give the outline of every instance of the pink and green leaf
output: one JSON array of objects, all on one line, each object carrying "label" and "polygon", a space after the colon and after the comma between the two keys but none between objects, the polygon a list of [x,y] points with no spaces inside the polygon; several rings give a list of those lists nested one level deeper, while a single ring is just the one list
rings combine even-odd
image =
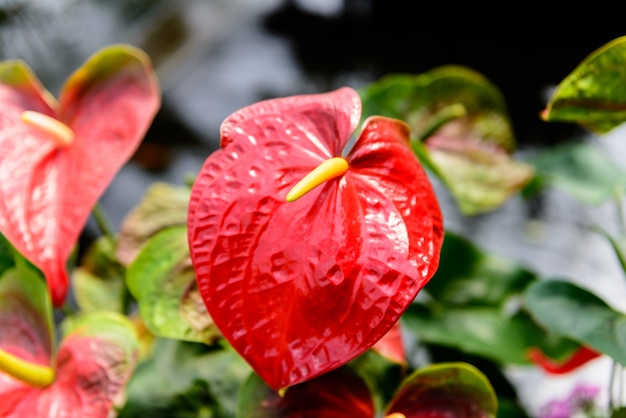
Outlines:
[{"label": "pink and green leaf", "polygon": [[[160,104],[160,93],[156,77],[147,57],[143,52],[130,46],[116,45],[99,51],[71,76],[63,88],[57,106],[24,63],[6,61],[0,69],[0,102],[2,109],[0,124],[0,171],[8,176],[0,185],[0,230],[21,253],[43,271],[48,281],[54,305],[59,306],[64,302],[68,287],[67,260],[94,205],[121,166],[129,159],[143,138]],[[74,142],[63,149],[47,134],[21,120],[23,111],[34,111],[50,116],[71,128],[74,133]]]},{"label": "pink and green leaf", "polygon": [[496,209],[525,186],[533,177],[532,166],[514,160],[515,140],[504,100],[498,89],[479,73],[461,66],[443,66],[419,75],[390,75],[371,85],[363,91],[365,114],[379,114],[402,119],[411,125],[414,150],[425,165],[442,180],[454,197],[461,211],[468,216]]},{"label": "pink and green leaf", "polygon": [[286,193],[311,170],[327,159],[340,156],[359,120],[360,104],[358,94],[348,87],[326,94],[290,97],[261,102],[232,114],[222,125],[222,148],[207,158],[193,187],[189,208],[189,242],[200,291],[214,322],[233,346],[272,388],[277,389],[299,383],[338,367],[364,352],[389,331],[435,271],[443,235],[441,215],[436,197],[427,177],[408,144],[408,127],[400,121],[381,117],[370,118],[366,121],[354,146],[346,156],[350,168],[346,173],[325,183],[294,202],[285,202]]},{"label": "pink and green leaf", "polygon": [[51,305],[48,290],[44,281],[37,273],[24,268],[15,268],[5,272],[0,278],[0,349],[17,356],[26,361],[47,366],[51,366],[51,359],[54,354],[54,331]]},{"label": "pink and green leaf", "polygon": [[564,122],[575,123],[595,133],[606,133],[626,122],[626,37],[619,37],[603,45],[587,57],[566,77],[562,80],[553,93],[541,116],[545,120],[551,122]]},{"label": "pink and green leaf", "polygon": [[186,225],[188,206],[191,191],[189,187],[175,186],[167,183],[155,182],[148,189],[137,206],[132,209],[124,219],[120,227],[116,250],[116,256],[121,263],[127,266],[131,263],[141,248],[148,240],[162,229],[175,226]]}]

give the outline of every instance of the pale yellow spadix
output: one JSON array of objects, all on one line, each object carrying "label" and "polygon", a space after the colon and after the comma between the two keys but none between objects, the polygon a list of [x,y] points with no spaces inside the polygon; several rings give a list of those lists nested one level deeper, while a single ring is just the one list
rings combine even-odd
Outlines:
[{"label": "pale yellow spadix", "polygon": [[23,122],[34,127],[47,134],[56,142],[58,146],[62,148],[71,145],[74,139],[74,131],[65,124],[56,119],[44,114],[34,111],[24,111],[21,116]]},{"label": "pale yellow spadix", "polygon": [[400,413],[393,413],[384,417],[387,418],[406,418],[406,416],[404,414]]},{"label": "pale yellow spadix", "polygon": [[287,202],[292,202],[298,199],[316,187],[327,181],[339,176],[345,173],[349,167],[348,161],[341,157],[335,157],[324,161],[310,172],[295,185],[293,187],[286,196]]},{"label": "pale yellow spadix", "polygon": [[1,349],[0,350],[0,371],[1,371],[16,379],[35,387],[47,387],[54,381],[55,373],[53,368],[25,361]]}]

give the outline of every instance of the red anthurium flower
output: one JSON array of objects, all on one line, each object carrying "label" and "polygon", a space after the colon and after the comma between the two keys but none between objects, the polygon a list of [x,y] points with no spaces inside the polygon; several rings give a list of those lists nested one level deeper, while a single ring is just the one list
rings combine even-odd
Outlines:
[{"label": "red anthurium flower", "polygon": [[21,253],[42,270],[49,284],[55,307],[63,303],[68,287],[68,277],[65,264],[92,208],[121,166],[129,159],[144,136],[160,104],[159,87],[148,57],[141,51],[129,46],[119,45],[100,50],[69,78],[61,91],[58,103],[42,86],[27,65],[20,61],[7,61],[0,63],[0,231]]},{"label": "red anthurium flower", "polygon": [[601,356],[602,354],[586,346],[581,346],[568,358],[563,361],[558,361],[547,356],[538,348],[536,346],[528,350],[528,358],[546,372],[552,374],[567,374],[581,367],[590,361]]},{"label": "red anthurium flower", "polygon": [[289,97],[260,102],[235,112],[221,124],[221,148],[207,159],[194,184],[189,206],[188,231],[191,254],[200,291],[210,314],[225,337],[273,389],[281,389],[336,368],[364,352],[389,331],[437,269],[443,236],[442,217],[432,185],[408,144],[408,126],[399,120],[380,117],[367,118],[352,148],[346,147],[360,120],[361,104],[358,93],[348,87],[330,93]]},{"label": "red anthurium flower", "polygon": [[98,311],[66,319],[62,324],[65,334],[57,350],[52,323],[52,311],[47,286],[38,275],[14,269],[0,277],[0,377],[0,418],[46,418],[53,417],[76,418],[107,418],[134,369],[138,352],[137,336],[133,324],[125,317],[114,312]]}]

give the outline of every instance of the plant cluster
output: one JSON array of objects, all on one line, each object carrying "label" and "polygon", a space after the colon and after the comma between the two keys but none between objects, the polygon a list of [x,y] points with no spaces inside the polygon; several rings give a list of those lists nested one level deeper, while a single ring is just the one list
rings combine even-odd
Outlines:
[{"label": "plant cluster", "polygon": [[[0,64],[0,417],[298,417],[418,418],[423,417],[530,417],[503,371],[508,366],[540,367],[547,373],[569,373],[603,354],[613,359],[618,370],[626,361],[624,315],[591,291],[562,278],[545,278],[514,261],[484,251],[470,240],[447,230],[432,179],[440,180],[464,216],[488,216],[517,194],[527,199],[549,187],[560,187],[590,206],[613,199],[619,209],[626,183],[626,172],[587,142],[571,141],[519,158],[504,98],[494,84],[470,68],[449,65],[420,74],[393,74],[357,90],[347,87],[324,93],[269,99],[238,110],[221,123],[221,148],[210,155],[189,184],[154,183],[114,232],[97,202],[118,170],[132,157],[159,109],[162,94],[148,55],[131,45],[113,45],[95,53],[69,77],[57,99],[43,87],[26,63],[16,60]],[[626,38],[615,39],[592,53],[559,84],[540,116],[546,122],[576,123],[600,137],[626,121]],[[608,407],[594,404],[597,388],[581,387],[568,397],[551,403],[540,412],[545,418],[576,416],[618,417],[626,414],[626,406],[612,396]],[[625,231],[608,231],[590,224],[611,246],[626,273]],[[91,214],[103,234],[86,248],[78,248],[78,240]]]}]

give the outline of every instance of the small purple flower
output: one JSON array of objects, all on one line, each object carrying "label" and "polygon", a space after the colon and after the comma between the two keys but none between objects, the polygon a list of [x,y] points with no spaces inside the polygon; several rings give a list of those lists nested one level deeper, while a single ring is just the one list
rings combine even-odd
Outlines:
[{"label": "small purple flower", "polygon": [[539,418],[569,418],[574,417],[576,413],[589,413],[593,411],[595,405],[594,401],[600,390],[600,387],[582,384],[578,384],[565,399],[556,399],[549,402],[541,408]]}]

